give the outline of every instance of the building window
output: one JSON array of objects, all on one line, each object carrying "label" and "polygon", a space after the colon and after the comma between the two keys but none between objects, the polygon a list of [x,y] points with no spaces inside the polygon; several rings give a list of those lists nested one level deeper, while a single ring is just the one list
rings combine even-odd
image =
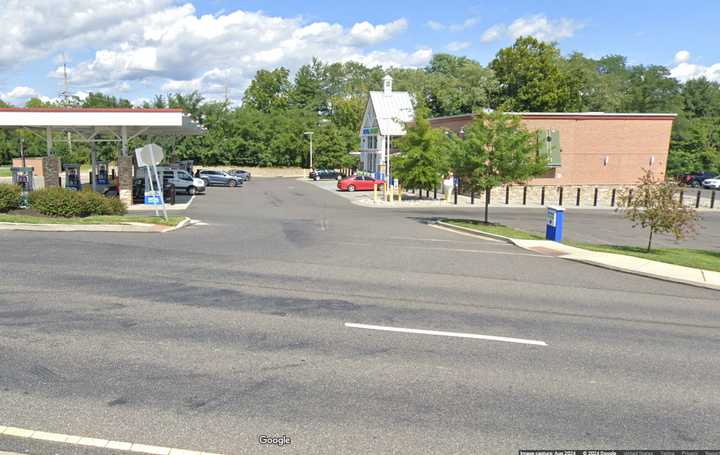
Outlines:
[{"label": "building window", "polygon": [[374,136],[363,136],[362,141],[363,148],[367,150],[376,150],[378,147],[378,137],[373,135]]}]

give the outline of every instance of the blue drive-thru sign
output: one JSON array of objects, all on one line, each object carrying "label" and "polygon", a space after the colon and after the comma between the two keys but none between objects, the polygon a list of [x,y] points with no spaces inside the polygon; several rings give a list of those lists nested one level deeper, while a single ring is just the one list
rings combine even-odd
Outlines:
[{"label": "blue drive-thru sign", "polygon": [[162,201],[161,196],[159,191],[155,191],[147,190],[144,195],[144,204],[149,205],[161,205]]},{"label": "blue drive-thru sign", "polygon": [[564,208],[560,207],[548,207],[547,211],[546,234],[546,239],[558,242],[562,240],[564,217]]}]

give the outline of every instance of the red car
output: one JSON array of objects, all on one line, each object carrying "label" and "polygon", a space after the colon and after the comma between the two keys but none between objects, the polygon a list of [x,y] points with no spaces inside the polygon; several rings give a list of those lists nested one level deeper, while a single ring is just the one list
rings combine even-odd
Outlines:
[{"label": "red car", "polygon": [[347,178],[343,179],[338,182],[337,187],[339,190],[353,192],[353,191],[372,190],[374,185],[378,185],[379,189],[384,183],[384,181],[376,179],[370,176],[352,176]]}]

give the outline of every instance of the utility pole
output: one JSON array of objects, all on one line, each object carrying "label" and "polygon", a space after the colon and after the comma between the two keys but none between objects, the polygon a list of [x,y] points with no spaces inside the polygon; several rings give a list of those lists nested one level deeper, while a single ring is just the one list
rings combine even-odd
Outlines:
[{"label": "utility pole", "polygon": [[310,155],[309,159],[310,163],[310,168],[312,171],[313,167],[313,146],[312,137],[314,133],[315,132],[310,131],[306,131],[305,133],[304,131],[304,135],[309,136],[310,146]]}]

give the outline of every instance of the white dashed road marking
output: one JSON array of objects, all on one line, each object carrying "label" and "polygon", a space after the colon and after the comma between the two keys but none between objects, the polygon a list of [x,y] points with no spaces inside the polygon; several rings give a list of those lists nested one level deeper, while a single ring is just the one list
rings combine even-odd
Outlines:
[{"label": "white dashed road marking", "polygon": [[427,330],[382,326],[351,323],[345,323],[344,326],[351,328],[357,328],[382,331],[397,332],[415,334],[419,334],[441,336],[465,338],[514,343],[531,345],[546,346],[548,345],[543,341],[495,336],[453,332]]},{"label": "white dashed road marking", "polygon": [[24,438],[78,445],[117,450],[143,454],[164,455],[221,455],[207,452],[189,450],[127,442],[68,435],[56,433],[53,433],[0,425],[0,435],[5,436]]}]

